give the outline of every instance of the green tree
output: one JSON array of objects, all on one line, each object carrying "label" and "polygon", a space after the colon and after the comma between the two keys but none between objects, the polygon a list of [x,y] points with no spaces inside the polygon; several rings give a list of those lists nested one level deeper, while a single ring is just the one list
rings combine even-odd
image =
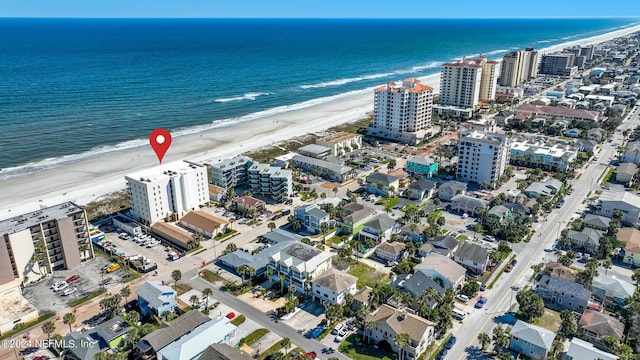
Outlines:
[{"label": "green tree", "polygon": [[275,222],[269,222],[268,225],[268,229],[269,227],[270,231],[274,231],[276,229],[276,225]]},{"label": "green tree", "polygon": [[285,279],[285,275],[281,274],[279,277],[279,279],[281,286],[281,294],[284,294],[284,284],[286,277]]},{"label": "green tree", "polygon": [[51,336],[51,335],[55,330],[55,325],[52,320],[51,322],[50,320],[44,323],[41,328],[42,330],[47,336],[48,341],[50,340]]},{"label": "green tree", "polygon": [[493,329],[492,335],[492,339],[494,343],[495,346],[500,349],[506,349],[509,345],[510,338],[509,335],[502,326],[498,326]]},{"label": "green tree", "polygon": [[285,354],[288,353],[288,349],[291,345],[291,341],[290,338],[286,337],[281,340],[280,345],[284,348],[285,352]]},{"label": "green tree", "polygon": [[226,247],[224,251],[223,250],[223,255],[226,255],[234,252],[238,250],[238,248],[236,244],[234,243],[229,243]]},{"label": "green tree", "polygon": [[73,331],[72,330],[72,324],[74,324],[76,320],[76,317],[74,313],[72,312],[68,313],[66,313],[63,317],[63,323],[69,326],[69,332]]},{"label": "green tree", "polygon": [[477,281],[467,281],[461,290],[461,293],[467,296],[472,297],[480,290],[480,286]]},{"label": "green tree", "polygon": [[329,225],[328,222],[324,221],[325,222],[320,223],[320,230],[323,236],[323,244],[327,245],[326,244],[326,235],[329,229]]},{"label": "green tree", "polygon": [[532,290],[529,289],[518,292],[516,299],[519,305],[519,313],[525,320],[529,321],[533,319],[541,317],[544,313],[544,301]]},{"label": "green tree", "polygon": [[194,249],[200,246],[200,244],[204,239],[204,234],[198,231],[195,231],[192,236],[190,240],[188,241],[187,245],[189,249]]},{"label": "green tree", "polygon": [[578,330],[578,327],[574,316],[572,312],[568,310],[563,310],[560,314],[561,322],[560,326],[558,330],[558,335],[567,338],[572,336],[576,334]]},{"label": "green tree", "polygon": [[177,282],[182,279],[182,274],[180,270],[176,269],[172,271],[171,276],[174,281],[174,288],[178,289],[177,288]]},{"label": "green tree", "polygon": [[412,341],[411,342],[411,337],[406,333],[399,333],[401,334],[397,334],[394,338],[394,342],[395,344],[398,348],[398,359],[404,359],[405,357],[405,349],[406,347],[411,345]]},{"label": "green tree", "polygon": [[195,308],[199,301],[199,300],[198,296],[194,294],[195,295],[191,295],[189,299],[192,308]]},{"label": "green tree", "polygon": [[205,308],[208,309],[209,307],[209,300],[212,295],[213,295],[213,291],[212,289],[207,287],[202,290],[202,293],[205,298]]},{"label": "green tree", "polygon": [[128,296],[132,295],[131,294],[131,291],[129,287],[130,286],[126,286],[122,288],[119,293],[121,297],[125,300],[125,303],[129,302],[128,301]]},{"label": "green tree", "polygon": [[548,356],[547,359],[558,359],[560,354],[564,351],[564,347],[563,342],[559,339],[557,338],[553,340],[551,348],[547,356]]},{"label": "green tree", "polygon": [[127,322],[128,323],[135,326],[139,321],[140,319],[140,315],[137,311],[131,310],[125,314],[125,319]]},{"label": "green tree", "polygon": [[479,341],[481,345],[481,349],[484,351],[485,350],[487,345],[491,342],[491,337],[487,334],[483,332],[482,332],[478,334],[478,341]]}]

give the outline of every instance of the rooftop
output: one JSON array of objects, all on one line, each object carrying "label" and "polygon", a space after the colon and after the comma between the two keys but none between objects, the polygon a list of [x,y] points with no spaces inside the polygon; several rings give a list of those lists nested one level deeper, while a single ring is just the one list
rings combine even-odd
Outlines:
[{"label": "rooftop", "polygon": [[362,135],[345,132],[337,132],[337,133],[330,135],[324,137],[318,140],[318,142],[330,143],[334,144],[343,142],[352,139],[362,137]]},{"label": "rooftop", "polygon": [[231,168],[243,165],[248,167],[254,162],[251,158],[244,156],[237,156],[233,158],[226,159],[216,162],[211,162],[211,167],[215,169],[224,170],[228,168]]},{"label": "rooftop", "polygon": [[597,311],[590,309],[584,311],[579,323],[580,328],[599,335],[600,336],[612,336],[618,340],[622,339],[625,327],[623,323],[617,319],[603,314]]},{"label": "rooftop", "polygon": [[57,205],[32,212],[16,216],[15,217],[0,221],[0,234],[10,234],[24,230],[48,221],[65,219],[79,212],[84,212],[84,209],[78,205],[72,202],[66,202]]},{"label": "rooftop", "polygon": [[204,165],[198,164],[184,160],[184,161],[176,163],[177,162],[163,164],[152,168],[136,172],[125,176],[128,181],[141,182],[148,182],[165,181],[178,175],[192,172],[197,169],[204,169],[206,172],[206,168]]},{"label": "rooftop", "polygon": [[330,290],[336,293],[341,293],[353,285],[357,282],[357,277],[344,272],[338,270],[334,268],[331,268],[325,272],[311,281],[316,285]]},{"label": "rooftop", "polygon": [[517,320],[516,324],[512,327],[510,334],[511,338],[517,337],[526,341],[529,343],[541,348],[546,349],[547,351],[551,349],[552,343],[556,335],[552,332],[543,328],[530,324],[520,320]]},{"label": "rooftop", "polygon": [[176,225],[172,223],[156,222],[151,227],[152,232],[162,237],[170,237],[166,240],[175,240],[181,243],[185,246],[190,241],[192,237],[191,233]]},{"label": "rooftop", "polygon": [[206,231],[212,232],[220,226],[226,224],[230,224],[227,220],[214,216],[203,211],[191,211],[182,217],[181,221],[185,222],[198,228],[202,229]]},{"label": "rooftop", "polygon": [[14,290],[2,294],[0,297],[0,324],[4,324],[15,321],[15,320],[34,311],[37,318],[38,310],[34,306],[30,304],[28,300],[23,297],[18,290]]}]

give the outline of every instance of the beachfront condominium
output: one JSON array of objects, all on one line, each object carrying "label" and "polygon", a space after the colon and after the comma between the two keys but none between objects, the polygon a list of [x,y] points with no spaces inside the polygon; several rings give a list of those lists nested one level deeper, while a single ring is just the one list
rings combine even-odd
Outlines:
[{"label": "beachfront condominium", "polygon": [[536,77],[539,63],[539,53],[532,48],[526,48],[524,51],[520,50],[511,52],[505,55],[502,62],[500,70],[500,75],[498,82],[500,86],[510,87],[514,87],[525,81]]},{"label": "beachfront condominium", "polygon": [[361,148],[362,146],[362,135],[345,132],[338,132],[334,134],[329,135],[317,140],[316,143],[317,144],[331,149],[331,156],[339,156]]},{"label": "beachfront condominium", "polygon": [[277,167],[256,163],[254,163],[248,170],[248,182],[249,188],[254,195],[259,194],[259,195],[268,196],[278,202],[282,202],[292,195],[293,191],[292,184],[292,171],[283,169]]},{"label": "beachfront condominium", "polygon": [[131,209],[135,217],[145,224],[150,225],[171,215],[181,217],[189,211],[197,209],[201,205],[205,204],[209,201],[207,170],[206,166],[184,161],[177,166],[171,165],[165,165],[126,176],[128,191],[131,203]]},{"label": "beachfront condominium", "polygon": [[463,131],[458,142],[458,152],[457,179],[462,181],[488,184],[493,186],[502,175],[509,161],[509,140],[506,135],[490,133],[478,131]]},{"label": "beachfront condominium", "polygon": [[68,202],[15,217],[0,222],[0,293],[16,287],[25,282],[38,280],[43,276],[59,269],[73,269],[87,259],[92,258],[94,254],[90,239],[89,225],[86,214],[83,208],[71,202]]},{"label": "beachfront condominium", "polygon": [[248,180],[248,169],[253,165],[253,161],[251,158],[244,156],[235,156],[237,157],[222,160],[216,163],[210,165],[211,183],[226,189],[235,187],[246,184]]},{"label": "beachfront condominium", "polygon": [[440,95],[438,102],[442,104],[464,107],[469,108],[473,108],[481,101],[487,102],[495,99],[497,79],[499,72],[499,62],[491,60],[489,61],[482,55],[476,58],[466,58],[453,62],[446,63],[442,65]]},{"label": "beachfront condominium", "polygon": [[575,54],[571,53],[559,53],[555,54],[547,54],[543,55],[540,65],[539,73],[541,74],[561,76],[572,76],[578,71],[578,67],[574,65],[575,59]]},{"label": "beachfront condominium", "polygon": [[373,123],[369,126],[368,133],[374,136],[408,144],[416,144],[422,141],[426,132],[431,126],[433,88],[422,84],[415,78],[409,78],[402,81],[401,85],[391,82],[374,90],[374,116]]}]

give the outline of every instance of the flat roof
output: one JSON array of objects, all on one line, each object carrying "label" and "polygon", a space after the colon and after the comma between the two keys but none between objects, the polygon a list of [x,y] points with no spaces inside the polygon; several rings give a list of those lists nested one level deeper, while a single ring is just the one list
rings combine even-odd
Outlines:
[{"label": "flat roof", "polygon": [[12,322],[34,311],[36,317],[39,311],[25,298],[16,290],[1,294],[0,299],[0,325]]},{"label": "flat roof", "polygon": [[80,212],[84,212],[84,209],[78,205],[72,202],[67,202],[39,210],[16,216],[15,217],[0,221],[0,234],[10,234],[24,230],[48,221],[65,219],[74,214]]},{"label": "flat roof", "polygon": [[165,164],[148,169],[136,172],[125,176],[125,178],[135,181],[145,181],[147,182],[156,181],[173,177],[176,175],[192,171],[199,168],[206,168],[204,165],[198,164],[184,160],[185,161]]},{"label": "flat roof", "polygon": [[324,137],[316,141],[318,142],[322,142],[335,144],[338,143],[355,138],[359,138],[363,136],[361,135],[352,133],[344,132],[337,132],[337,133],[330,135]]}]

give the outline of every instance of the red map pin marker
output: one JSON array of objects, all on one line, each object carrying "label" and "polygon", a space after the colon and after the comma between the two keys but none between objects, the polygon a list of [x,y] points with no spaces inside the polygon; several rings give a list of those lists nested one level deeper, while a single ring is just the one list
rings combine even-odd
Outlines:
[{"label": "red map pin marker", "polygon": [[161,164],[165,154],[171,145],[172,139],[171,135],[169,131],[163,128],[157,128],[151,132],[149,139],[150,144],[156,154],[158,158]]}]

